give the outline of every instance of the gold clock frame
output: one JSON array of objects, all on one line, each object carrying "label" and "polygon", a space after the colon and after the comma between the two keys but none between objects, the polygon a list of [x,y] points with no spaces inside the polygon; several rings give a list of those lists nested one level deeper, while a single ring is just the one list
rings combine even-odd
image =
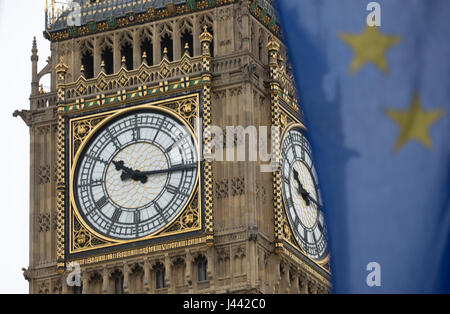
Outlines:
[{"label": "gold clock frame", "polygon": [[[329,251],[326,256],[319,260],[313,259],[310,257],[308,255],[298,242],[294,235],[291,225],[287,216],[287,210],[286,205],[283,198],[282,200],[282,208],[283,206],[282,215],[282,224],[281,226],[282,230],[283,240],[291,246],[299,251],[309,260],[328,272],[330,272],[329,266],[330,256]],[[283,109],[281,115],[290,123],[286,123],[282,130],[280,146],[282,147],[286,135],[291,129],[295,128],[299,128],[306,132],[307,130],[305,126],[294,116],[287,111]]]},{"label": "gold clock frame", "polygon": [[[67,205],[65,209],[65,218],[61,223],[63,227],[65,239],[64,248],[66,252],[65,261],[79,260],[80,256],[84,257],[88,254],[95,255],[99,252],[104,253],[104,249],[124,251],[129,243],[136,247],[147,246],[153,241],[159,243],[169,237],[173,237],[179,240],[182,236],[198,238],[205,226],[205,218],[203,200],[204,187],[201,181],[202,166],[200,146],[202,139],[199,124],[194,123],[195,119],[200,117],[200,92],[194,92],[186,95],[160,100],[150,100],[98,113],[85,114],[81,116],[70,116],[66,117],[67,132],[64,132],[66,137],[67,153],[65,159],[65,166],[68,170],[64,186],[68,185],[67,196]],[[106,124],[112,120],[123,115],[137,110],[150,110],[159,112],[169,115],[184,125],[189,131],[193,139],[198,158],[198,170],[193,191],[189,197],[188,201],[179,213],[164,227],[147,236],[137,239],[123,240],[111,239],[97,232],[84,221],[78,209],[74,198],[73,183],[75,172],[78,162],[85,147],[93,136]]]},{"label": "gold clock frame", "polygon": [[[193,95],[186,97],[172,98],[164,101],[152,102],[144,104],[111,111],[106,114],[94,114],[78,118],[70,119],[69,124],[70,143],[69,148],[69,164],[70,168],[69,181],[69,198],[70,202],[69,207],[69,248],[68,253],[73,254],[108,247],[150,240],[173,235],[201,230],[202,224],[202,212],[201,208],[202,190],[199,184],[200,178],[201,161],[198,157],[198,170],[193,191],[189,197],[188,201],[181,211],[162,229],[158,230],[151,234],[142,238],[126,240],[120,240],[109,238],[99,233],[89,226],[83,219],[76,204],[74,196],[74,175],[80,157],[85,147],[100,128],[114,119],[130,112],[144,109],[149,110],[162,112],[171,116],[187,127],[194,141],[197,157],[201,156],[198,136],[200,133],[198,129],[194,131],[193,126],[183,117],[175,111],[168,109],[163,106],[182,100],[188,100],[193,98]],[[75,122],[94,119],[100,116],[104,119],[91,129],[76,152],[72,152],[73,146],[72,141],[75,137],[77,130],[72,127]],[[173,224],[184,214],[186,214],[186,210],[191,211],[191,215],[198,221],[193,223],[193,227],[183,228],[182,223],[179,230],[173,230]],[[197,93],[196,96],[196,116],[199,116],[199,101]],[[79,230],[75,230],[75,220],[80,225]],[[98,245],[89,244],[93,239]],[[84,240],[82,244],[88,243],[88,245],[80,245],[80,240]],[[193,203],[197,197],[197,204],[193,207]]]}]

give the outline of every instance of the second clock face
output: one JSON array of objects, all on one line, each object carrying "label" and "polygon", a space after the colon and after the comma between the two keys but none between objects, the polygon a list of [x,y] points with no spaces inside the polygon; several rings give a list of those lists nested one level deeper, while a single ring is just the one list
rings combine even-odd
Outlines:
[{"label": "second clock face", "polygon": [[77,207],[84,220],[97,232],[107,237],[122,240],[138,239],[153,234],[167,225],[185,208],[194,190],[197,181],[198,163],[196,147],[191,132],[179,121],[171,116],[159,111],[138,111],[125,114],[104,125],[90,140],[82,152],[76,165],[73,186],[74,196]]},{"label": "second clock face", "polygon": [[321,201],[316,172],[313,163],[310,145],[300,128],[292,128],[286,134],[283,141],[282,154],[282,185],[283,199],[285,206],[287,216],[295,237],[297,241],[308,256],[315,260],[322,260],[327,254],[327,243],[325,222],[323,213],[321,207]]}]

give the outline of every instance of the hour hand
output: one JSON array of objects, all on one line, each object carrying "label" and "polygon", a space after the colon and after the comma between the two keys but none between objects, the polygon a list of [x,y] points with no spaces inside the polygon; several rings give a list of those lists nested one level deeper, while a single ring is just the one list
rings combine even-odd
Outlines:
[{"label": "hour hand", "polygon": [[131,179],[135,181],[139,181],[143,183],[144,185],[147,181],[147,177],[142,175],[139,171],[135,171],[132,169],[125,166],[123,161],[119,160],[120,161],[115,161],[111,162],[115,165],[117,171],[123,171],[121,175],[121,180],[124,181]]},{"label": "hour hand", "polygon": [[311,200],[310,194],[306,191],[301,183],[299,178],[299,174],[296,169],[293,169],[294,180],[296,180],[298,184],[298,193],[300,194],[308,207],[310,204],[310,198]]},{"label": "hour hand", "polygon": [[131,172],[131,169],[130,169],[126,167],[125,166],[123,161],[121,160],[117,161],[112,161],[113,165],[114,164],[117,171],[121,171],[122,170],[127,172]]}]

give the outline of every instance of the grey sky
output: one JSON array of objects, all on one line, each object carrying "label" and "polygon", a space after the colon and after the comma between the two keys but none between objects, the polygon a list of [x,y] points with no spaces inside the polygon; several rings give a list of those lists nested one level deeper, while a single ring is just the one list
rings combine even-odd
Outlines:
[{"label": "grey sky", "polygon": [[39,69],[43,67],[49,53],[49,42],[43,38],[45,0],[0,0],[0,39],[1,47],[0,52],[1,76],[0,93],[2,97],[0,108],[0,143],[1,147],[0,162],[0,191],[1,195],[0,222],[0,293],[28,293],[28,284],[23,278],[21,268],[29,266],[28,248],[29,232],[29,129],[20,118],[13,118],[12,113],[17,109],[29,109],[29,102],[31,75],[31,47],[33,36],[37,38],[39,53]]}]

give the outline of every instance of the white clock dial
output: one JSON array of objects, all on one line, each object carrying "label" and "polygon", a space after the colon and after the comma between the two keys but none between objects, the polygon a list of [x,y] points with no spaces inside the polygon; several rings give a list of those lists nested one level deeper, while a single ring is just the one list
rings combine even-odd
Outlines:
[{"label": "white clock dial", "polygon": [[321,260],[327,256],[327,239],[326,230],[317,176],[312,159],[311,149],[307,140],[299,128],[292,128],[286,134],[283,141],[282,154],[282,185],[283,199],[285,206],[287,216],[295,238],[301,247],[309,257],[315,260]]},{"label": "white clock dial", "polygon": [[197,154],[193,137],[186,127],[173,117],[158,111],[135,111],[123,115],[106,124],[92,137],[80,155],[75,171],[74,192],[76,205],[83,219],[97,232],[109,238],[124,240],[141,238],[157,232],[170,223],[181,212],[188,202],[197,182],[198,166]]}]

